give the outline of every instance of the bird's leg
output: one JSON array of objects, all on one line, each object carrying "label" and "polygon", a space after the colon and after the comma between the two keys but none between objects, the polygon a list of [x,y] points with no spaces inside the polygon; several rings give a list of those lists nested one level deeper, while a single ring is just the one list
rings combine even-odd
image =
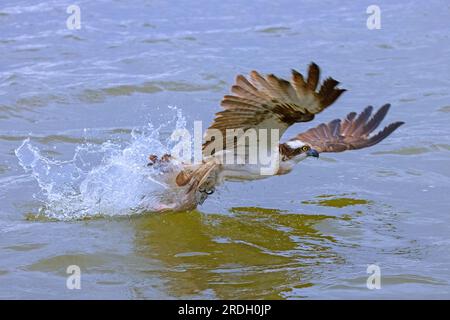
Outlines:
[{"label": "bird's leg", "polygon": [[209,195],[213,194],[215,191],[215,180],[216,182],[215,174],[212,175],[214,176],[209,176],[204,183],[200,186],[199,185],[198,191],[196,195],[197,204],[202,205]]},{"label": "bird's leg", "polygon": [[199,205],[202,205],[207,198],[208,196],[209,195],[205,192],[200,191],[195,194],[196,199],[196,203]]},{"label": "bird's leg", "polygon": [[210,195],[214,193],[215,192],[215,188],[213,187],[209,189],[199,188],[199,192],[204,193],[208,195]]},{"label": "bird's leg", "polygon": [[214,174],[210,176],[206,179],[206,181],[198,188],[199,192],[204,193],[207,195],[210,195],[214,193],[215,191],[215,181],[216,179]]}]

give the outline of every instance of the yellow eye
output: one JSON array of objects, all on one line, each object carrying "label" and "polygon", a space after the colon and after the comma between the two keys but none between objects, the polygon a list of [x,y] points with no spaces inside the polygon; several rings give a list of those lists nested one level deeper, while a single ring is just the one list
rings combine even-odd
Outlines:
[{"label": "yellow eye", "polygon": [[310,147],[306,145],[304,146],[302,146],[302,151],[305,152],[309,151],[310,149]]}]

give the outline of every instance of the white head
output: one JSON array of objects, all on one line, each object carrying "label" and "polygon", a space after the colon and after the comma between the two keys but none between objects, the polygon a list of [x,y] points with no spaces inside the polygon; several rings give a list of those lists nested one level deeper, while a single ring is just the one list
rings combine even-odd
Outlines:
[{"label": "white head", "polygon": [[309,157],[314,157],[319,158],[319,153],[308,144],[298,139],[294,139],[280,145],[280,152],[282,161],[288,161],[292,162],[297,163]]}]

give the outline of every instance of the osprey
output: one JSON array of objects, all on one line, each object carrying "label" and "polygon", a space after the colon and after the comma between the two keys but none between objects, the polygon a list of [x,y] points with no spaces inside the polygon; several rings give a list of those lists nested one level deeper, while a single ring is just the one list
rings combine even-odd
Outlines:
[{"label": "osprey", "polygon": [[[385,104],[372,115],[373,107],[368,105],[359,115],[353,111],[343,119],[337,119],[319,125],[297,135],[286,142],[279,144],[279,138],[294,123],[311,121],[319,113],[334,103],[345,90],[337,87],[339,82],[330,77],[324,80],[319,88],[320,68],[314,63],[310,63],[306,80],[300,72],[292,70],[292,79],[288,81],[271,74],[264,76],[253,70],[248,78],[238,75],[229,95],[225,95],[221,103],[224,110],[218,112],[212,124],[206,132],[203,145],[203,158],[200,164],[186,164],[180,163],[167,171],[169,176],[166,181],[175,187],[183,190],[181,199],[170,205],[162,205],[160,210],[189,210],[204,202],[220,183],[229,180],[242,181],[266,178],[272,175],[281,175],[289,173],[297,163],[309,157],[319,157],[319,153],[361,149],[375,145],[387,137],[405,122],[395,122],[388,125],[376,134],[372,134],[386,116],[391,105]],[[249,163],[253,143],[259,148],[265,147],[271,157],[277,159],[272,174],[262,174],[263,164],[259,161]],[[148,165],[165,167],[171,162],[176,162],[171,155],[166,154],[159,158],[155,155],[150,156]],[[257,134],[274,130],[278,135],[276,148],[266,148],[275,138]],[[224,139],[232,128],[240,133],[232,139]],[[246,135],[249,130],[256,131],[255,135]],[[231,157],[234,161],[224,161],[224,157]]]}]

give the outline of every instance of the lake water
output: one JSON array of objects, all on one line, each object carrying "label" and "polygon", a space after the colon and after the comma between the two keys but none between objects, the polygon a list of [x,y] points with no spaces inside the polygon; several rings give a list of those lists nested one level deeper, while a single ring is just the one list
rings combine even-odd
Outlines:
[{"label": "lake water", "polygon": [[[66,26],[68,1],[6,1],[0,4],[0,272],[0,298],[52,298],[163,299],[167,298],[244,299],[361,298],[365,299],[418,298],[450,298],[450,62],[450,4],[446,1],[376,1],[381,10],[381,30],[368,30],[366,9],[373,1],[226,1],[75,1],[81,10],[81,29],[69,30]],[[369,149],[338,154],[326,154],[318,160],[306,159],[289,175],[254,182],[226,184],[194,212],[156,214],[139,210],[139,197],[152,195],[139,167],[150,150],[163,150],[167,136],[176,126],[192,129],[194,120],[202,120],[206,128],[237,75],[254,69],[287,77],[292,67],[303,72],[312,60],[321,66],[323,76],[334,76],[348,90],[338,102],[310,123],[296,124],[286,134],[286,138],[317,124],[372,105],[393,104],[385,123],[402,120],[407,123],[383,142]],[[69,290],[66,286],[68,265],[78,265],[81,270],[81,290]],[[381,290],[367,289],[368,266],[374,264],[381,269]],[[151,135],[159,126],[159,136]]]}]

